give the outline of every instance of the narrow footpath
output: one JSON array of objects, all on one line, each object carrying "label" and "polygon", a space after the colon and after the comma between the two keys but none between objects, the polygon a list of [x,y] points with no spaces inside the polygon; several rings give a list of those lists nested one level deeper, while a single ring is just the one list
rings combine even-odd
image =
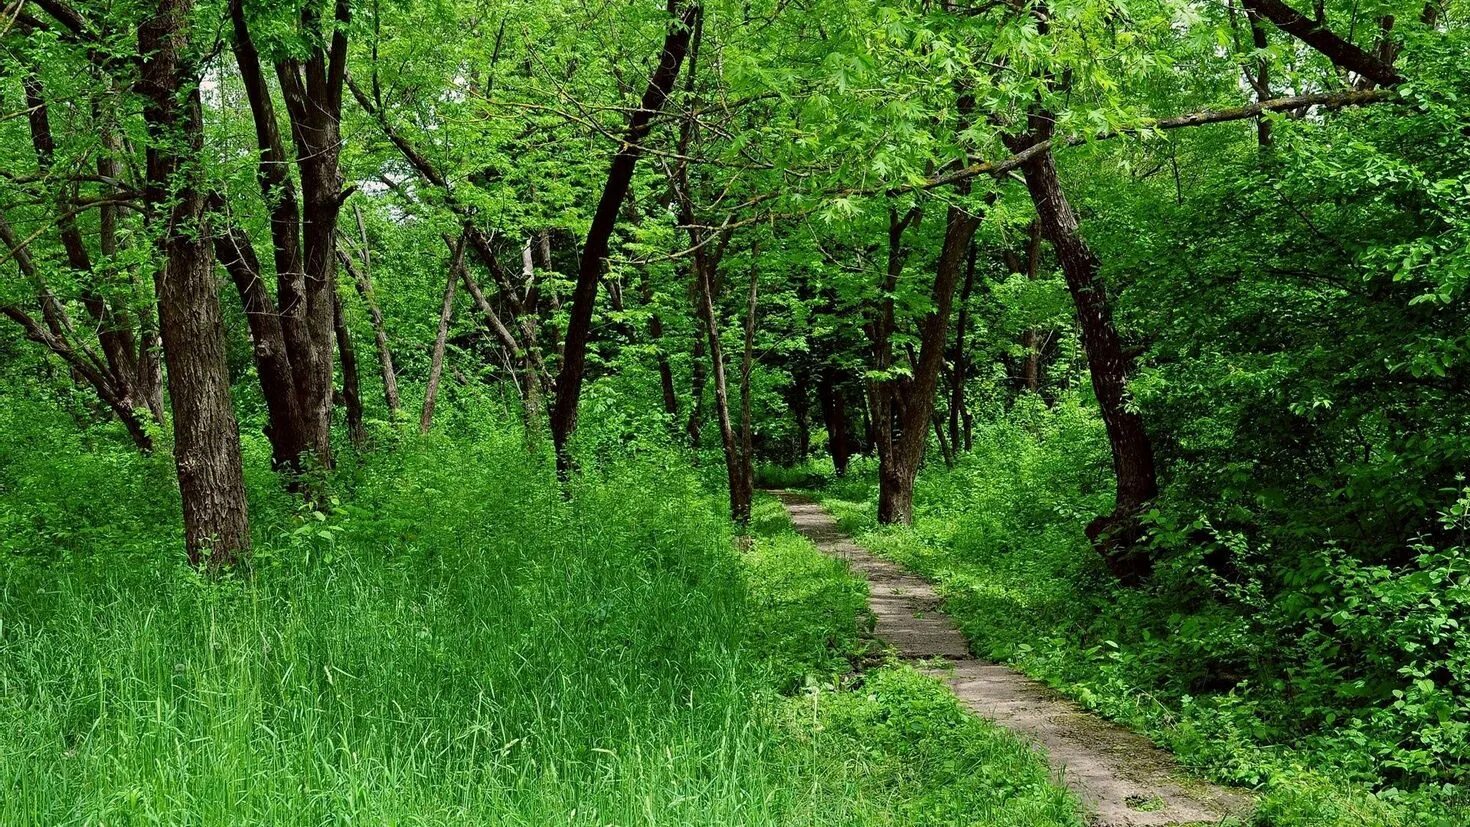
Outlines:
[{"label": "narrow footpath", "polygon": [[875,636],[895,649],[902,659],[920,662],[942,660],[944,664],[919,664],[924,671],[946,679],[960,701],[970,710],[1026,738],[1041,747],[1058,778],[1080,798],[1095,827],[1164,827],[1168,825],[1218,824],[1228,818],[1248,814],[1252,801],[1244,794],[1185,778],[1171,755],[1142,736],[1083,711],[1043,685],[1006,666],[983,661],[972,656],[966,639],[952,618],[940,611],[941,601],[930,582],[858,546],[840,530],[835,519],[818,503],[794,492],[772,492],[785,506],[796,528],[826,554],[842,559],[870,582],[869,606],[876,618]]}]

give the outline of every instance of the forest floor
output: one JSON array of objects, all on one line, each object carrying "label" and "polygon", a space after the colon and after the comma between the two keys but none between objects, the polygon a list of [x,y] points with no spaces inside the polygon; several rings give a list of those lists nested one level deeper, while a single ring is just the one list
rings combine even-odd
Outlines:
[{"label": "forest floor", "polygon": [[814,500],[793,492],[773,492],[786,508],[797,531],[829,555],[843,560],[869,581],[869,606],[876,619],[874,635],[895,649],[902,660],[918,662],[922,670],[946,680],[963,706],[1040,746],[1057,776],[1084,803],[1094,824],[1109,827],[1218,823],[1248,814],[1252,800],[1244,794],[1184,777],[1171,755],[1142,736],[1083,711],[1043,685],[1006,666],[986,662],[971,656],[967,640],[951,618],[939,610],[940,600],[930,582],[856,545],[839,527],[836,519]]}]

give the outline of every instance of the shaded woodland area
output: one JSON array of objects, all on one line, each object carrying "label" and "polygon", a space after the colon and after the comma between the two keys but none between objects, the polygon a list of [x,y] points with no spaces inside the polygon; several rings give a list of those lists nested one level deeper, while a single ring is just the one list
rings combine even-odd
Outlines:
[{"label": "shaded woodland area", "polygon": [[[0,672],[0,737],[0,797],[5,823],[130,823],[202,777],[179,768],[129,788],[117,778],[154,763],[106,721],[143,721],[169,697],[177,734],[261,726],[293,749],[354,734],[373,746],[371,772],[303,751],[269,773],[342,773],[319,811],[262,787],[256,818],[292,818],[563,819],[584,793],[603,823],[660,823],[611,790],[695,784],[688,765],[633,763],[629,783],[586,794],[603,752],[627,762],[732,726],[729,793],[669,793],[713,823],[789,823],[817,811],[834,823],[937,823],[993,794],[994,823],[1061,824],[1074,817],[1041,770],[979,730],[946,747],[1028,777],[1024,802],[990,782],[900,772],[850,776],[804,763],[818,797],[787,802],[767,761],[801,749],[739,740],[790,725],[790,710],[737,726],[749,698],[831,691],[832,732],[860,717],[844,693],[858,666],[855,585],[781,530],[761,487],[808,487],[871,547],[935,578],[976,654],[1015,664],[1099,713],[1146,732],[1199,774],[1261,793],[1260,825],[1463,824],[1470,769],[1470,133],[1470,10],[1463,1],[1105,0],[775,0],[572,3],[387,0],[15,0],[0,10]],[[68,808],[35,768],[77,753],[120,768],[93,803]],[[534,635],[585,634],[549,647],[538,675],[607,671],[608,686],[548,689],[512,665],[531,640],[501,627],[517,617]],[[393,788],[410,766],[467,796],[456,812],[428,782],[383,810],[352,803]],[[238,781],[261,744],[244,735],[190,755]],[[420,755],[394,758],[404,737],[426,744],[463,725],[488,739]],[[405,694],[416,670],[442,681],[401,716],[367,699]],[[654,702],[696,690],[726,703],[696,720]],[[274,691],[297,652],[321,703]],[[914,709],[935,689],[909,676],[870,678]],[[542,713],[564,691],[587,716],[548,736]],[[568,776],[536,787],[522,771],[518,750]],[[438,705],[455,695],[497,709],[467,722]],[[382,728],[357,731],[349,696],[381,712]],[[686,614],[697,631],[678,641],[651,630]],[[399,640],[398,616],[420,617],[425,637]],[[441,643],[492,626],[479,643]]]}]

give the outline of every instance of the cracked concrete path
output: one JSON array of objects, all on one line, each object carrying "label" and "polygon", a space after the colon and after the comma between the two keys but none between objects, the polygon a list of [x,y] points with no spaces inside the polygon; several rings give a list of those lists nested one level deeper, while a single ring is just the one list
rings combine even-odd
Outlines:
[{"label": "cracked concrete path", "polygon": [[1165,827],[1169,825],[1218,824],[1249,813],[1252,799],[1242,793],[1184,778],[1171,755],[1140,735],[1085,712],[1041,684],[1008,667],[975,659],[955,621],[940,611],[940,600],[932,584],[891,561],[872,555],[841,532],[835,519],[818,503],[797,493],[775,491],[797,529],[825,553],[844,560],[870,583],[869,607],[877,619],[874,633],[907,660],[943,659],[951,664],[945,668],[923,667],[925,671],[947,680],[959,700],[969,709],[1028,739],[1043,749],[1057,777],[1080,798],[1095,827]]}]

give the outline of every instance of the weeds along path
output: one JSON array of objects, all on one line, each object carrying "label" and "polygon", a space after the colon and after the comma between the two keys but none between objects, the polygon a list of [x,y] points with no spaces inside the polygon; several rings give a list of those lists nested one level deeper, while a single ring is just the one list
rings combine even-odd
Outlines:
[{"label": "weeds along path", "polygon": [[1025,737],[1044,750],[1057,777],[1082,800],[1097,827],[1159,827],[1164,825],[1217,824],[1247,814],[1252,803],[1246,795],[1185,778],[1170,755],[1139,735],[1083,711],[1044,686],[1009,668],[973,658],[966,640],[953,620],[939,610],[940,600],[931,583],[893,562],[874,556],[843,534],[834,518],[817,502],[793,492],[775,491],[797,529],[824,553],[844,560],[870,583],[869,606],[876,619],[875,636],[893,647],[904,660],[944,660],[948,666],[926,666],[923,670],[947,680],[959,700],[973,712]]}]

